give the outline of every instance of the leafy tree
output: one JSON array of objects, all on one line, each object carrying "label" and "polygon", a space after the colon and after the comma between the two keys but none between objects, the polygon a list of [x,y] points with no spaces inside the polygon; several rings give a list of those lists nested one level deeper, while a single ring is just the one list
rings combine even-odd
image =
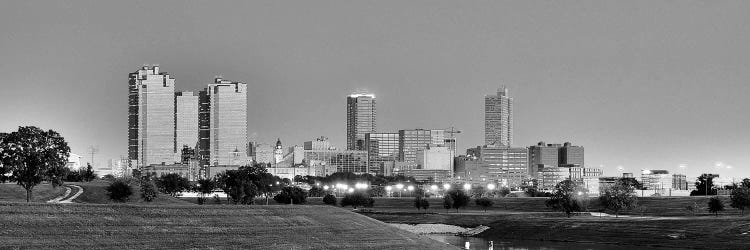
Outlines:
[{"label": "leafy tree", "polygon": [[190,188],[190,185],[188,179],[183,177],[178,174],[174,173],[170,173],[162,176],[156,179],[156,184],[160,191],[167,194],[175,198],[177,194],[182,192]]},{"label": "leafy tree", "polygon": [[384,186],[372,186],[368,191],[368,192],[371,197],[382,197],[386,196],[386,191]]},{"label": "leafy tree", "polygon": [[750,187],[742,185],[741,187],[736,188],[732,190],[730,197],[730,202],[731,200],[730,206],[741,210],[741,216],[744,215],[744,209],[750,207]]},{"label": "leafy tree", "polygon": [[500,196],[504,197],[508,196],[511,192],[511,190],[507,187],[501,187],[498,191],[500,195]]},{"label": "leafy tree", "polygon": [[486,193],[487,190],[482,186],[481,185],[471,189],[471,197],[476,198],[474,199],[478,198],[483,197]]},{"label": "leafy tree", "polygon": [[52,130],[45,131],[36,127],[31,126],[27,127],[19,127],[18,131],[10,133],[0,133],[0,166],[0,175],[5,175],[10,173],[9,179],[16,182],[26,190],[28,203],[31,199],[33,188],[44,180],[48,180],[55,186],[62,185],[65,171],[64,169],[70,153],[70,149],[62,136],[58,133]]},{"label": "leafy tree", "polygon": [[418,212],[422,207],[422,200],[426,200],[421,196],[415,196],[414,203],[414,207],[418,209]]},{"label": "leafy tree", "polygon": [[425,210],[425,211],[429,208],[430,204],[428,200],[423,198],[423,199],[420,200],[420,204],[421,208]]},{"label": "leafy tree", "polygon": [[335,196],[331,194],[328,194],[324,196],[323,200],[324,204],[336,206],[337,202],[337,200]]},{"label": "leafy tree", "polygon": [[585,205],[586,197],[586,190],[578,185],[578,184],[570,180],[566,180],[557,184],[555,187],[551,197],[550,196],[546,202],[546,206],[558,211],[563,211],[569,218],[572,212],[582,211]]},{"label": "leafy tree", "polygon": [[445,195],[443,199],[443,206],[446,210],[450,210],[453,206],[454,200],[453,202],[453,198],[449,195]]},{"label": "leafy tree", "polygon": [[90,163],[87,163],[87,167],[85,169],[82,174],[82,179],[87,182],[89,182],[93,180],[97,177],[93,170],[93,168]]},{"label": "leafy tree", "polygon": [[247,171],[237,170],[229,170],[217,175],[217,181],[218,185],[227,195],[230,201],[235,204],[252,204],[253,199],[258,193],[258,188],[252,182]]},{"label": "leafy tree", "polygon": [[141,195],[142,199],[148,202],[150,202],[154,201],[157,197],[157,190],[155,185],[150,175],[146,175],[141,178],[140,188],[141,186]]},{"label": "leafy tree", "polygon": [[717,191],[714,187],[713,180],[716,176],[711,174],[702,174],[702,175],[698,177],[696,182],[695,185],[696,189],[692,191],[691,191],[690,195],[693,196],[697,196],[716,195]]},{"label": "leafy tree", "polygon": [[611,210],[615,212],[616,217],[618,217],[621,210],[634,208],[637,204],[637,197],[635,193],[635,188],[631,185],[624,179],[618,179],[614,184],[605,188],[604,189],[599,198],[602,205],[606,208]]},{"label": "leafy tree", "polygon": [[357,207],[372,207],[374,203],[374,199],[373,199],[363,192],[354,192],[356,193],[352,193],[345,195],[345,196],[341,201],[341,205],[342,207],[351,206],[355,209],[357,209]]},{"label": "leafy tree", "polygon": [[452,208],[456,209],[457,213],[459,209],[468,205],[470,201],[470,197],[462,190],[458,189],[452,189],[446,193],[446,196],[450,196],[452,200]]},{"label": "leafy tree", "polygon": [[485,213],[488,207],[492,207],[494,204],[494,202],[490,199],[486,197],[483,197],[475,200],[476,205],[483,207]]},{"label": "leafy tree", "polygon": [[131,186],[126,182],[122,180],[116,180],[104,189],[108,192],[109,199],[116,201],[123,202],[127,201],[133,192]]},{"label": "leafy tree", "polygon": [[286,204],[302,204],[306,203],[307,194],[308,193],[301,188],[297,187],[284,187],[279,194],[274,197],[274,200],[279,203]]},{"label": "leafy tree", "polygon": [[719,212],[724,210],[724,205],[722,201],[722,200],[715,196],[715,197],[710,198],[710,199],[708,203],[708,208],[709,212],[714,213],[717,217]]},{"label": "leafy tree", "polygon": [[198,180],[198,182],[194,190],[200,193],[200,197],[198,199],[199,204],[203,204],[206,200],[206,195],[207,195],[213,192],[213,191],[216,187],[216,182],[211,178],[205,178],[207,179],[202,179]]}]

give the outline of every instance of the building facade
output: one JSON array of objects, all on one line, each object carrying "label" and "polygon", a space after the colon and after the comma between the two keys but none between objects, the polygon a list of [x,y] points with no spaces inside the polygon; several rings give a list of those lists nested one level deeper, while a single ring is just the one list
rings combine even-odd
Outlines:
[{"label": "building facade", "polygon": [[486,145],[467,150],[467,156],[471,157],[475,157],[480,161],[486,163],[488,177],[487,178],[497,183],[501,186],[514,188],[522,185],[531,179],[528,173],[528,150],[525,148],[517,148],[494,145]]},{"label": "building facade", "polygon": [[137,71],[129,74],[128,141],[128,158],[137,162],[139,168],[145,166],[157,164],[161,165],[174,163],[176,158],[175,147],[175,120],[174,116],[175,108],[174,85],[176,80],[165,72],[159,72],[159,66],[145,66]]},{"label": "building facade", "polygon": [[580,146],[574,146],[569,142],[562,144],[545,144],[544,142],[540,142],[536,145],[528,147],[528,174],[533,178],[538,178],[541,171],[546,167],[584,167],[584,147]]},{"label": "building facade", "polygon": [[429,146],[445,146],[445,130],[439,129],[425,130],[427,129],[410,129],[408,130],[399,130],[399,161],[413,163],[417,161],[417,152],[426,148]]},{"label": "building facade", "polygon": [[205,90],[200,92],[200,98],[201,106],[199,112],[200,134],[200,153],[204,165],[218,166],[223,165],[231,165],[231,161],[235,161],[239,151],[247,157],[247,148],[248,144],[247,135],[247,84],[239,82],[234,82],[216,78],[214,83],[209,84]]},{"label": "building facade", "polygon": [[363,150],[365,146],[365,135],[368,133],[376,133],[376,102],[375,95],[371,93],[355,93],[347,96],[347,150]]},{"label": "building facade", "polygon": [[198,117],[199,107],[199,97],[192,92],[177,92],[175,95],[175,141],[174,150],[177,154],[185,146],[192,148],[196,148],[198,144],[199,132],[199,121]]},{"label": "building facade", "polygon": [[508,147],[512,145],[513,139],[513,98],[509,96],[509,90],[504,86],[499,89],[495,95],[485,95],[485,145],[491,145],[493,144]]},{"label": "building facade", "polygon": [[399,151],[399,142],[400,137],[399,133],[367,133],[365,136],[365,148],[368,152],[368,165],[371,173],[385,175],[391,171],[396,161],[398,161]]}]

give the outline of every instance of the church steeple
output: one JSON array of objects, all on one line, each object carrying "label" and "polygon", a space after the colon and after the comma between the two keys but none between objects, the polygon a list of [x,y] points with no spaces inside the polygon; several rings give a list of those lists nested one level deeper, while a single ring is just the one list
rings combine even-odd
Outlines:
[{"label": "church steeple", "polygon": [[282,149],[282,144],[279,137],[278,139],[277,137],[276,148],[277,149]]}]

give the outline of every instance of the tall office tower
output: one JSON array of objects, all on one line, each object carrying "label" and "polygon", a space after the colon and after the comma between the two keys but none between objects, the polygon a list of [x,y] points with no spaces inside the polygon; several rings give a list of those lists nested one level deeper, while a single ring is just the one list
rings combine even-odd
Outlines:
[{"label": "tall office tower", "polygon": [[436,130],[414,129],[410,130],[399,130],[399,161],[412,163],[416,162],[417,156],[416,157],[417,151],[425,149],[429,146],[445,146],[445,130]]},{"label": "tall office tower", "polygon": [[199,133],[199,121],[198,117],[199,107],[199,97],[192,92],[177,92],[175,95],[175,144],[174,143],[175,153],[180,153],[184,146],[188,146],[189,148],[196,149],[198,143]]},{"label": "tall office tower", "polygon": [[540,141],[537,145],[528,147],[529,175],[533,178],[546,167],[584,167],[584,147],[580,146],[574,146],[569,142],[562,144],[546,144]]},{"label": "tall office tower", "polygon": [[368,151],[368,166],[372,174],[390,175],[392,172],[392,168],[398,159],[399,153],[399,133],[367,133],[365,136],[365,150]]},{"label": "tall office tower", "polygon": [[376,102],[374,94],[362,92],[352,94],[347,97],[347,150],[363,150],[365,146],[365,133],[376,133]]},{"label": "tall office tower", "polygon": [[493,144],[508,147],[512,145],[513,139],[513,100],[509,95],[509,90],[504,86],[498,89],[497,95],[485,95],[485,145],[491,145]]},{"label": "tall office tower", "polygon": [[174,114],[175,110],[174,91],[175,79],[165,72],[159,72],[159,66],[145,66],[141,69],[129,74],[129,101],[128,120],[129,124],[128,139],[128,156],[130,160],[136,160],[138,168],[156,164],[173,164],[176,158],[175,149],[175,121]]},{"label": "tall office tower", "polygon": [[584,167],[584,147],[580,146],[574,146],[569,142],[565,142],[559,151],[559,164],[568,166],[572,166],[576,165],[580,167]]},{"label": "tall office tower", "polygon": [[[493,145],[485,145],[479,147],[467,149],[467,156],[474,157],[486,165],[487,169],[483,177],[474,175],[478,181],[481,178],[497,182],[502,186],[511,187],[519,187],[529,179],[528,167],[529,161],[528,148],[518,148]],[[463,176],[472,176],[469,172]]]},{"label": "tall office tower", "polygon": [[203,165],[218,166],[226,166],[238,162],[237,155],[242,155],[247,156],[247,87],[246,83],[227,81],[217,77],[213,83],[209,84],[205,90],[200,92],[199,124],[200,128],[200,153]]}]

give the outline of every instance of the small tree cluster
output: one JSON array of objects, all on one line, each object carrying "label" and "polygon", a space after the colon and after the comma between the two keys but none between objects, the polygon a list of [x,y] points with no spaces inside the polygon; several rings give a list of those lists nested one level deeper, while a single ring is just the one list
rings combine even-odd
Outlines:
[{"label": "small tree cluster", "polygon": [[108,192],[108,197],[112,200],[120,202],[126,202],[133,193],[131,186],[127,182],[118,179],[113,182],[108,186],[104,189]]},{"label": "small tree cluster", "polygon": [[619,179],[612,185],[605,188],[604,189],[599,198],[602,205],[606,208],[611,210],[615,212],[616,217],[618,217],[621,210],[627,209],[631,209],[637,206],[637,197],[635,193],[635,187],[631,185],[623,179]]},{"label": "small tree cluster", "polygon": [[141,190],[141,198],[145,201],[150,202],[154,201],[157,197],[157,189],[150,175],[146,175],[141,178],[140,186]]},{"label": "small tree cluster", "polygon": [[344,196],[344,197],[341,201],[341,205],[342,207],[351,206],[355,209],[357,209],[357,207],[372,207],[374,204],[374,199],[370,197],[367,193],[363,192],[354,192],[356,193],[351,193]]},{"label": "small tree cluster", "polygon": [[201,195],[198,198],[198,204],[203,205],[206,201],[206,196],[212,193],[213,191],[216,187],[216,182],[211,178],[207,178],[205,179],[200,179],[196,185],[193,189]]},{"label": "small tree cluster", "polygon": [[337,200],[335,196],[331,194],[328,194],[324,196],[323,200],[324,204],[336,206],[337,204]]},{"label": "small tree cluster", "polygon": [[739,186],[733,189],[730,196],[730,202],[731,200],[730,206],[741,210],[741,216],[744,215],[745,208],[750,208],[750,179],[745,178]]},{"label": "small tree cluster", "polygon": [[156,179],[156,185],[162,193],[168,194],[173,197],[176,197],[177,194],[187,190],[191,187],[190,186],[188,179],[183,177],[178,174],[174,173],[170,173],[162,176]]},{"label": "small tree cluster", "polygon": [[449,209],[454,208],[457,213],[459,209],[468,205],[470,201],[470,197],[462,190],[458,189],[452,189],[446,193],[444,197],[443,204],[444,208]]},{"label": "small tree cluster", "polygon": [[418,210],[423,209],[426,211],[429,207],[430,206],[429,201],[425,198],[421,196],[416,196],[414,201],[414,205]]},{"label": "small tree cluster", "polygon": [[276,202],[284,204],[302,204],[306,203],[307,194],[308,193],[301,188],[297,187],[285,187],[273,198]]}]

